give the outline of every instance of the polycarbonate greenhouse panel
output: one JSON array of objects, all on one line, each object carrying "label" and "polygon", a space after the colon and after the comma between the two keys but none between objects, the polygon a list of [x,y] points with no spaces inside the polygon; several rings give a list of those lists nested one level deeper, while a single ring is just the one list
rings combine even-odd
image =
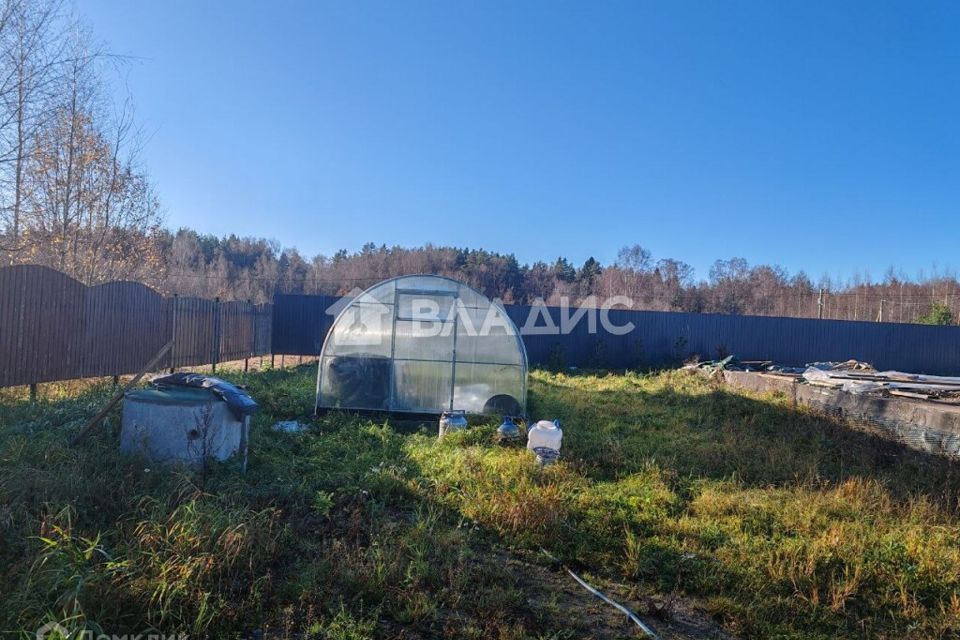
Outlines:
[{"label": "polycarbonate greenhouse panel", "polygon": [[338,315],[323,345],[318,372],[317,407],[435,413],[457,408],[473,413],[525,410],[527,357],[519,332],[500,305],[491,303],[485,296],[454,280],[438,276],[418,275],[392,279],[371,287],[347,305]]},{"label": "polycarbonate greenhouse panel", "polygon": [[347,307],[341,314],[336,324],[332,327],[324,344],[323,355],[351,355],[370,354],[390,357],[392,347],[392,305],[382,305],[357,304]]},{"label": "polycarbonate greenhouse panel", "polygon": [[493,412],[486,406],[490,399],[502,395],[507,395],[515,399],[525,396],[525,370],[519,366],[457,363],[456,368],[453,403],[455,407],[473,413]]},{"label": "polycarbonate greenhouse panel", "polygon": [[394,396],[392,400],[392,409],[399,411],[422,412],[432,412],[449,409],[452,387],[453,372],[448,363],[416,361],[395,360],[393,369],[394,373]]},{"label": "polycarbonate greenhouse panel", "polygon": [[396,290],[395,281],[391,280],[382,283],[374,287],[372,287],[355,298],[353,302],[368,303],[378,303],[393,304],[395,298]]},{"label": "polycarbonate greenhouse panel", "polygon": [[436,319],[445,320],[451,318],[451,313],[457,298],[454,294],[440,295],[432,294],[428,295],[418,294],[398,293],[397,298],[397,319],[416,320]]},{"label": "polycarbonate greenhouse panel", "polygon": [[462,306],[469,308],[478,308],[485,309],[494,305],[482,294],[473,290],[465,286],[461,288],[459,295],[459,301]]},{"label": "polycarbonate greenhouse panel", "polygon": [[454,357],[454,334],[452,322],[443,323],[439,322],[419,323],[407,321],[397,320],[395,334],[394,359],[409,359],[437,361],[448,365]]},{"label": "polycarbonate greenhouse panel", "polygon": [[457,362],[471,362],[509,364],[519,366],[524,365],[522,351],[516,348],[515,343],[519,338],[516,328],[504,312],[494,307],[483,309],[462,308],[457,315],[457,345],[456,358]]}]

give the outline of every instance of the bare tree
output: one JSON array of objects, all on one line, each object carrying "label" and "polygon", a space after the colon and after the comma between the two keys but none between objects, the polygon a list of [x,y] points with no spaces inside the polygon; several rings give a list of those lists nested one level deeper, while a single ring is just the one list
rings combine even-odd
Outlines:
[{"label": "bare tree", "polygon": [[9,252],[23,250],[26,245],[21,239],[25,193],[25,171],[38,130],[47,122],[52,101],[51,97],[56,94],[58,69],[64,63],[65,53],[60,0],[6,0],[0,18],[0,67],[2,74],[0,85],[0,141],[0,168],[3,172],[3,216],[7,232],[3,249]]},{"label": "bare tree", "polygon": [[30,261],[49,265],[88,283],[124,278],[147,280],[161,267],[155,236],[160,224],[159,204],[148,179],[135,163],[140,146],[129,100],[114,110],[104,89],[102,63],[107,59],[90,44],[90,36],[79,26],[72,30],[69,52],[58,78],[59,93],[55,97],[49,119],[32,140],[31,153],[24,167],[23,190],[25,207],[22,223],[29,233]]}]

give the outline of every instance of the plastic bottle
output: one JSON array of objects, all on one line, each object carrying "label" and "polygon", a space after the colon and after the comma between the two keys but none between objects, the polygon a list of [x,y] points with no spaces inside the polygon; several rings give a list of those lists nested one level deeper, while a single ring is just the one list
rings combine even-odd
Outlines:
[{"label": "plastic bottle", "polygon": [[563,435],[559,420],[550,421],[541,419],[528,432],[527,448],[536,454],[537,461],[541,466],[553,463],[559,456]]},{"label": "plastic bottle", "polygon": [[442,412],[439,424],[439,437],[443,437],[447,433],[465,429],[468,425],[464,410],[454,410]]},{"label": "plastic bottle", "polygon": [[520,431],[518,426],[513,420],[511,416],[504,416],[502,424],[498,427],[497,434],[498,441],[504,444],[517,441],[520,437]]}]

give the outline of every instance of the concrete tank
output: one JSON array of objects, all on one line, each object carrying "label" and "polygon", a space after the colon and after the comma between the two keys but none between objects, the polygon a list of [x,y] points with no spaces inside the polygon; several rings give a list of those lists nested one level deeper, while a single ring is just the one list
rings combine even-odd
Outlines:
[{"label": "concrete tank", "polygon": [[121,452],[142,455],[156,462],[177,461],[197,466],[206,458],[225,460],[236,454],[241,454],[245,467],[250,416],[238,419],[223,400],[208,389],[183,387],[134,390],[127,393],[124,399],[122,414]]}]

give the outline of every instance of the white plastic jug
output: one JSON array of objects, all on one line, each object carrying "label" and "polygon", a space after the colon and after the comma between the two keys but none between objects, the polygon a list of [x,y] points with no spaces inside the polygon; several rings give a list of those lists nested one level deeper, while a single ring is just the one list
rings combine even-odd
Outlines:
[{"label": "white plastic jug", "polygon": [[528,437],[527,448],[537,454],[537,459],[540,464],[548,464],[554,461],[559,455],[563,434],[558,420],[553,421],[541,420],[528,430]]}]

